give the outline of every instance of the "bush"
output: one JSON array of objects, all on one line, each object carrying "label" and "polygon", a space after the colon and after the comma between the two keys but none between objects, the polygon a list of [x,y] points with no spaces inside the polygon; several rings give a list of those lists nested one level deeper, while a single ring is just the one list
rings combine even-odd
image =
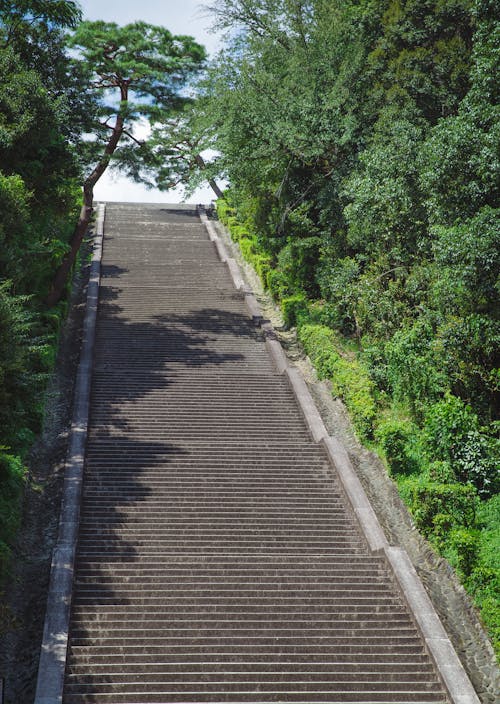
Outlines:
[{"label": "bush", "polygon": [[295,294],[297,295],[282,298],[281,303],[281,308],[283,315],[284,323],[287,328],[290,328],[307,319],[308,313],[308,302],[305,294]]},{"label": "bush", "polygon": [[423,534],[437,544],[438,548],[442,550],[447,544],[449,530],[453,529],[472,528],[476,527],[476,516],[479,503],[477,493],[474,487],[468,484],[463,485],[456,483],[447,484],[427,481],[421,479],[415,480],[408,480],[402,488],[402,492],[414,518],[417,526]]},{"label": "bush", "polygon": [[263,284],[265,286],[269,272],[272,270],[272,259],[270,255],[264,254],[259,253],[254,255],[250,261]]},{"label": "bush", "polygon": [[321,262],[317,276],[321,294],[328,303],[329,320],[324,322],[338,329],[345,335],[353,334],[356,330],[356,317],[355,312],[358,295],[357,283],[360,275],[360,266],[354,259],[347,257],[333,262],[329,260]]},{"label": "bush", "polygon": [[9,454],[4,447],[0,446],[0,579],[5,578],[11,553],[10,545],[18,528],[20,517],[20,507],[24,482],[25,470],[19,457]]},{"label": "bush", "polygon": [[250,234],[247,228],[242,225],[236,224],[231,226],[230,230],[231,238],[235,241],[241,244],[244,239],[250,237]]},{"label": "bush", "polygon": [[500,493],[495,496],[481,503],[478,512],[478,522],[481,528],[481,537],[479,557],[478,563],[466,581],[466,587],[472,593],[477,604],[481,609],[481,615],[488,629],[498,656],[500,657]]},{"label": "bush", "polygon": [[244,259],[249,262],[251,262],[257,250],[257,245],[256,238],[246,238],[239,241],[240,250]]},{"label": "bush", "polygon": [[496,309],[499,282],[498,277],[500,266],[500,211],[487,205],[481,209],[471,218],[450,227],[436,226],[430,230],[434,238],[433,247],[434,257],[444,283],[441,289],[441,304],[445,313],[450,302],[456,306],[458,314]]},{"label": "bush", "polygon": [[317,325],[303,325],[299,331],[299,339],[305,351],[311,359],[320,378],[331,378],[335,372],[338,364],[339,355],[335,348],[335,336],[333,331],[325,326]]},{"label": "bush", "polygon": [[466,578],[470,576],[478,561],[480,544],[480,535],[478,531],[473,531],[461,528],[450,531],[449,539],[451,548],[457,557],[452,562],[457,567],[461,574],[462,578]]},{"label": "bush", "polygon": [[235,211],[233,207],[223,198],[219,198],[216,202],[216,208],[217,214],[220,220],[226,225],[229,217],[234,217]]},{"label": "bush", "polygon": [[434,482],[447,484],[456,482],[457,478],[449,462],[439,460],[431,462],[428,467],[428,472],[430,480]]},{"label": "bush", "polygon": [[478,428],[478,420],[470,407],[466,405],[458,398],[448,393],[444,399],[430,407],[425,420],[425,437],[428,447],[429,454],[439,460],[452,462],[456,454],[458,445],[469,432]]},{"label": "bush", "polygon": [[[467,577],[465,581],[465,585],[467,589],[473,596],[475,602],[481,611],[481,616],[490,636],[498,658],[500,658],[500,569],[489,566],[484,560],[480,558],[480,563],[471,572]],[[498,551],[500,546],[497,546]]]},{"label": "bush", "polygon": [[269,291],[275,301],[280,301],[282,298],[291,294],[290,288],[285,276],[279,269],[272,268],[267,272],[265,286]]},{"label": "bush", "polygon": [[433,332],[429,323],[425,321],[418,321],[413,325],[401,328],[386,345],[385,354],[387,361],[387,379],[395,399],[408,403],[417,419],[421,418],[427,405],[438,398],[444,389],[444,380],[437,367],[432,345]]},{"label": "bush", "polygon": [[344,356],[338,351],[334,332],[325,326],[317,325],[303,325],[299,330],[299,338],[306,352],[312,360],[320,378],[327,378],[331,380],[333,393],[343,399],[352,418],[355,428],[361,437],[370,438],[373,433],[373,423],[376,416],[376,404],[373,396],[374,388],[373,383],[370,379],[367,372],[356,359]]},{"label": "bush", "polygon": [[380,445],[385,455],[390,468],[395,474],[409,474],[418,469],[418,465],[413,456],[411,445],[415,438],[417,431],[415,426],[411,422],[392,419],[381,422],[376,429],[375,438]]},{"label": "bush", "polygon": [[277,267],[282,272],[292,291],[305,291],[311,297],[316,297],[318,290],[315,280],[315,269],[319,256],[319,249],[321,242],[320,237],[309,237],[300,238],[290,237],[286,245],[282,247],[277,256]]},{"label": "bush", "polygon": [[480,429],[477,416],[467,404],[451,394],[447,394],[444,399],[433,405],[428,411],[425,422],[425,438],[428,456],[437,460],[448,462],[458,480],[472,483],[477,489],[482,498],[486,498],[496,493],[500,488],[498,468],[500,464],[500,443],[497,438],[491,437]]},{"label": "bush", "polygon": [[454,394],[474,405],[486,418],[495,412],[495,406],[498,402],[498,380],[495,373],[495,368],[498,364],[498,351],[500,347],[500,322],[484,315],[473,314],[462,317],[449,316],[436,332],[435,349],[441,367],[445,373],[450,387]]}]

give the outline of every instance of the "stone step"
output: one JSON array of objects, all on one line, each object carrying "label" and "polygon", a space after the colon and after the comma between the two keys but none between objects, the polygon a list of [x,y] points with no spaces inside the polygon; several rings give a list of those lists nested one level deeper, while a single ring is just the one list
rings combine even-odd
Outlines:
[{"label": "stone step", "polygon": [[181,693],[143,691],[124,694],[110,693],[109,694],[68,692],[64,700],[66,704],[88,704],[90,695],[93,703],[98,704],[109,702],[116,704],[165,704],[166,699],[169,704],[203,704],[208,703],[224,704],[265,704],[269,702],[303,704],[344,704],[348,702],[359,704],[432,704],[447,704],[446,700],[437,693],[425,695],[420,692],[404,691],[391,693],[377,692],[332,692],[330,688],[320,691],[312,691],[308,689],[300,692],[292,691],[284,693],[255,692],[241,691],[231,693],[224,690],[208,693],[198,690]]},{"label": "stone step", "polygon": [[232,657],[258,653],[266,656],[303,654],[306,650],[308,655],[313,653],[320,654],[325,657],[334,656],[340,648],[345,655],[362,657],[371,656],[378,659],[393,658],[397,659],[400,655],[414,658],[415,656],[424,654],[423,648],[418,644],[392,643],[369,644],[355,643],[315,642],[299,643],[280,641],[266,643],[260,641],[256,643],[243,639],[239,642],[235,639],[214,640],[210,642],[206,639],[197,642],[186,639],[172,639],[167,646],[166,641],[158,644],[141,641],[129,645],[125,643],[104,645],[95,644],[85,645],[71,645],[71,652],[73,657],[92,659],[100,655],[109,658],[115,651],[126,657],[144,655],[157,657],[162,655],[168,646],[169,656],[175,653],[184,656],[188,653],[204,656],[209,653],[226,654]]},{"label": "stone step", "polygon": [[383,561],[365,553],[354,555],[341,555],[325,557],[317,556],[314,561],[297,558],[292,561],[285,555],[261,556],[251,562],[244,556],[208,556],[201,561],[192,557],[188,554],[180,556],[171,555],[166,562],[160,563],[138,558],[130,563],[121,560],[117,563],[108,558],[104,564],[97,562],[90,562],[81,560],[78,564],[83,569],[105,569],[113,571],[142,569],[158,571],[175,572],[181,571],[188,572],[196,571],[209,572],[239,572],[257,574],[263,572],[280,574],[284,573],[293,574],[297,571],[301,573],[338,573],[347,570],[369,570],[374,574],[387,574]]},{"label": "stone step", "polygon": [[[132,581],[147,579],[156,579],[160,580],[169,579],[175,580],[189,578],[199,581],[206,579],[214,580],[241,579],[251,577],[260,582],[265,582],[275,580],[305,579],[344,582],[351,579],[363,579],[369,577],[376,577],[373,572],[366,567],[361,566],[357,569],[353,567],[341,569],[335,571],[320,569],[303,571],[281,570],[268,570],[260,573],[250,569],[245,570],[232,568],[203,568],[199,569],[182,567],[176,568],[162,565],[154,566],[138,563],[128,566],[110,566],[106,564],[78,562],[77,567],[78,579],[99,579],[107,576],[111,579],[126,579]],[[382,579],[386,579],[387,575],[385,571],[380,570],[378,576]]]},{"label": "stone step", "polygon": [[236,608],[259,607],[271,605],[306,608],[316,611],[321,607],[335,611],[341,607],[365,609],[369,607],[385,606],[398,607],[400,603],[399,599],[388,596],[349,595],[345,593],[334,594],[330,592],[315,594],[302,590],[293,594],[281,595],[274,593],[263,595],[257,591],[253,593],[248,591],[244,594],[227,592],[223,594],[218,591],[211,592],[193,591],[182,594],[176,594],[161,592],[147,594],[138,590],[134,593],[123,589],[123,595],[110,589],[95,593],[79,591],[74,595],[74,604],[80,606],[90,606],[97,604],[106,607],[110,605],[121,606],[125,605],[146,607],[151,606],[160,609],[167,607],[172,609],[195,608],[205,608],[211,604],[231,610]]},{"label": "stone step", "polygon": [[[224,651],[209,649],[202,653],[190,652],[181,653],[176,651],[153,653],[144,648],[142,652],[128,652],[105,649],[105,652],[94,652],[87,646],[71,647],[68,672],[75,667],[92,668],[109,667],[154,668],[166,666],[177,671],[189,671],[194,666],[210,672],[215,667],[218,671],[244,664],[248,668],[257,671],[263,668],[280,669],[302,668],[317,669],[319,665],[330,670],[340,669],[345,672],[374,671],[383,673],[388,671],[407,672],[426,670],[433,672],[428,656],[422,651],[417,653],[399,652],[384,653],[338,651],[331,655],[319,651],[279,652],[273,653],[257,651],[253,653]],[[430,673],[429,679],[434,682],[434,678]]]},{"label": "stone step", "polygon": [[195,609],[187,608],[183,609],[169,603],[163,605],[153,604],[150,608],[128,605],[124,606],[112,602],[105,605],[99,604],[75,605],[73,611],[76,621],[81,625],[83,619],[87,619],[91,622],[98,620],[109,621],[142,620],[150,621],[156,619],[160,622],[176,623],[180,618],[183,622],[195,618],[200,622],[216,621],[239,618],[243,622],[256,620],[269,622],[286,620],[291,623],[297,620],[318,619],[325,619],[329,622],[355,623],[362,622],[378,623],[384,619],[389,624],[394,620],[409,619],[404,604],[386,604],[378,603],[374,605],[358,606],[337,602],[333,605],[318,603],[313,611],[281,602],[276,604],[262,603],[249,604],[244,608],[231,609],[225,604],[214,602],[206,602]]},{"label": "stone step", "polygon": [[93,682],[73,682],[74,678],[68,678],[66,685],[66,692],[70,693],[73,688],[88,688],[89,694],[100,693],[125,693],[148,692],[154,683],[154,688],[165,694],[177,692],[198,691],[202,683],[204,692],[259,692],[262,696],[264,692],[274,693],[296,691],[306,691],[311,692],[324,690],[325,685],[329,685],[331,692],[339,691],[346,694],[359,692],[361,682],[371,687],[371,695],[375,691],[379,693],[397,692],[401,694],[408,690],[408,683],[413,691],[425,695],[431,693],[435,694],[440,692],[440,685],[436,682],[424,682],[412,679],[403,682],[374,680],[351,681],[344,679],[339,681],[334,679],[322,676],[315,681],[311,678],[303,677],[293,677],[287,682],[262,680],[255,688],[256,680],[243,678],[238,679],[229,677],[214,679],[196,679],[190,680],[184,676],[184,681],[180,682],[156,679],[149,682],[146,689],[141,678],[132,678],[125,676],[122,682],[112,684],[98,679]]},{"label": "stone step", "polygon": [[282,642],[293,641],[299,643],[305,640],[306,644],[316,637],[325,643],[343,639],[345,643],[357,642],[362,637],[372,644],[394,639],[395,643],[409,643],[418,636],[415,628],[408,627],[393,631],[382,629],[363,629],[363,631],[337,627],[333,633],[331,627],[321,627],[314,623],[310,625],[299,624],[295,629],[275,626],[265,628],[263,624],[251,627],[212,625],[189,627],[183,624],[164,628],[126,628],[112,627],[108,622],[104,633],[101,626],[97,626],[90,630],[75,627],[72,631],[72,645],[81,645],[85,642],[105,644],[119,641],[128,645],[136,641],[146,641],[152,644],[161,644],[162,640],[181,639],[191,642],[206,640],[212,641],[216,637],[225,640],[247,638],[253,642],[267,642],[270,638]]},{"label": "stone step", "polygon": [[308,524],[299,520],[278,520],[263,521],[257,518],[253,519],[246,518],[221,521],[218,526],[216,521],[209,520],[204,522],[199,520],[193,525],[194,521],[182,520],[175,521],[169,520],[159,521],[150,521],[149,524],[137,523],[130,525],[126,522],[114,523],[110,526],[81,524],[81,534],[88,537],[95,536],[126,535],[128,531],[138,537],[142,535],[146,537],[153,532],[162,537],[169,535],[173,529],[180,536],[185,534],[190,536],[197,534],[215,536],[222,532],[226,535],[235,535],[250,532],[260,536],[274,530],[278,536],[282,530],[293,531],[298,530],[300,534],[312,534],[316,536],[326,536],[342,539],[352,534],[351,526],[338,527],[330,522],[314,523]]},{"label": "stone step", "polygon": [[127,682],[141,682],[146,674],[150,683],[173,683],[186,681],[197,682],[219,682],[219,687],[226,681],[252,683],[296,683],[312,681],[327,683],[352,685],[354,680],[359,683],[367,683],[374,685],[390,686],[394,683],[423,683],[424,687],[430,683],[435,686],[430,669],[422,669],[409,672],[399,672],[391,670],[381,671],[370,671],[370,666],[349,668],[344,664],[340,667],[329,664],[321,668],[315,665],[296,666],[286,669],[270,665],[267,669],[253,665],[245,668],[238,664],[229,668],[225,665],[216,669],[211,665],[209,670],[204,662],[198,668],[186,665],[181,667],[177,665],[154,665],[153,668],[128,664],[115,666],[109,665],[96,666],[95,672],[89,672],[89,667],[76,669],[72,668],[68,671],[67,680],[68,684],[74,682],[84,684],[105,681],[111,676],[118,677]]}]

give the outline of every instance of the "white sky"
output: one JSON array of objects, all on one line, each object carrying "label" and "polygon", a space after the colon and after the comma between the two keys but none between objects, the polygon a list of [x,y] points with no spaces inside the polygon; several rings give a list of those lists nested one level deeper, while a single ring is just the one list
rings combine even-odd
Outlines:
[{"label": "white sky", "polygon": [[[83,11],[84,19],[109,21],[122,25],[139,20],[167,27],[172,33],[192,36],[207,48],[208,54],[215,54],[219,45],[219,37],[209,31],[213,19],[205,13],[200,0],[78,0]],[[175,190],[163,192],[142,186],[108,171],[100,179],[94,190],[95,201],[164,202],[175,203],[181,200],[180,192]],[[215,197],[209,186],[197,190],[186,202],[199,203],[207,203]]]}]

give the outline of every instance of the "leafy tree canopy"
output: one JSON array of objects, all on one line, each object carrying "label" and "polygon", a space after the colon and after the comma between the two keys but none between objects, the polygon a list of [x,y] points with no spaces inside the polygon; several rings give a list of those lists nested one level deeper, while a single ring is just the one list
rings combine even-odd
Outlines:
[{"label": "leafy tree canopy", "polygon": [[84,145],[88,167],[83,186],[83,202],[80,216],[71,243],[71,248],[55,275],[48,301],[51,305],[61,298],[65,282],[91,218],[94,186],[112,161],[130,171],[136,168],[136,160],[141,157],[141,150],[136,154],[133,149],[144,147],[133,131],[141,119],[165,118],[182,107],[188,100],[189,81],[201,68],[205,59],[205,49],[188,36],[175,36],[165,28],[138,22],[121,27],[114,23],[98,22],[81,22],[71,37],[70,44],[77,54],[75,61],[82,81],[82,92],[92,94],[98,103],[97,118],[92,127],[91,137]]}]

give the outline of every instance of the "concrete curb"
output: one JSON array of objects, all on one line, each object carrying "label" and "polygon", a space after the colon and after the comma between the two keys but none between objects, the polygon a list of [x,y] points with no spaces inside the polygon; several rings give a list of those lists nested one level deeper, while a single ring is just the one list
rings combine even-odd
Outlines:
[{"label": "concrete curb", "polygon": [[365,492],[343,445],[336,439],[332,437],[322,438],[322,443],[332,464],[335,468],[340,479],[342,488],[355,515],[371,550],[375,551],[388,549],[389,545],[382,528]]},{"label": "concrete curb", "polygon": [[263,320],[262,312],[257,300],[252,290],[246,285],[236,260],[228,255],[226,248],[220,238],[214,225],[205,214],[203,206],[198,206],[197,210],[200,220],[207,230],[210,239],[214,244],[221,262],[226,263],[233,282],[236,289],[244,293],[246,304],[253,321],[255,325],[260,325]]},{"label": "concrete curb", "polygon": [[101,203],[98,207],[93,253],[88,286],[81,352],[76,381],[72,422],[69,441],[57,542],[53,553],[46,612],[35,698],[35,704],[62,704],[73,581],[75,554],[78,535],[84,461],[89,409],[90,389],[100,277],[105,206]]},{"label": "concrete curb", "polygon": [[264,333],[266,346],[273,360],[279,375],[285,372],[289,365],[288,359],[279,341],[272,325],[268,322],[264,322],[261,327]]},{"label": "concrete curb", "polygon": [[[317,407],[301,373],[294,367],[290,366],[288,359],[270,323],[262,324],[266,345],[279,373],[286,375],[314,441],[322,444],[339,479],[343,491],[371,550],[375,553],[384,554],[388,565],[400,589],[453,704],[480,704],[480,700],[471,683],[460,660],[408,555],[404,549],[390,545],[351,462],[345,447],[336,439],[329,436]],[[211,222],[209,230],[219,240],[217,233]]]},{"label": "concrete curb", "polygon": [[314,441],[318,443],[328,437],[328,433],[314,401],[306,384],[300,372],[295,367],[287,367],[285,373],[289,380],[290,384]]},{"label": "concrete curb", "polygon": [[[225,260],[221,255],[221,261],[225,261],[228,268],[235,287],[237,290],[241,291],[244,286],[244,281],[236,261],[232,258],[226,256]],[[225,249],[219,239],[220,249],[225,253]]]},{"label": "concrete curb", "polygon": [[412,613],[424,639],[427,647],[452,700],[456,704],[480,704],[480,700],[469,679],[421,581],[418,576],[405,550],[397,547],[388,546],[385,550],[385,554],[406,601]]},{"label": "concrete curb", "polygon": [[259,326],[263,323],[263,316],[261,308],[253,291],[249,290],[245,290],[244,284],[242,290],[244,291],[245,299],[245,303],[254,323]]},{"label": "concrete curb", "polygon": [[215,241],[219,239],[217,231],[212,221],[210,221],[205,213],[204,206],[197,206],[197,212],[200,219],[202,223],[206,228],[208,232],[210,240]]}]

